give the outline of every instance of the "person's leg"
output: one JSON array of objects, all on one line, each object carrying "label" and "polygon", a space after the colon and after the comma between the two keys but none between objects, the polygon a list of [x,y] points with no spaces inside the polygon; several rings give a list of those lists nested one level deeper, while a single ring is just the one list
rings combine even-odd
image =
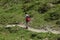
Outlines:
[{"label": "person's leg", "polygon": [[26,29],[28,29],[28,22],[26,22]]}]

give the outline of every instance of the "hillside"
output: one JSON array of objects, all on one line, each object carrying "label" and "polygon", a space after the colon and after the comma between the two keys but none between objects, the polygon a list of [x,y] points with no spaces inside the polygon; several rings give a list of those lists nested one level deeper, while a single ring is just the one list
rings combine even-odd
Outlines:
[{"label": "hillside", "polygon": [[59,40],[60,39],[60,35],[58,34],[53,34],[48,32],[46,33],[38,33],[29,31],[25,29],[21,28],[17,26],[15,27],[10,28],[0,27],[0,40]]},{"label": "hillside", "polygon": [[60,0],[0,0],[0,24],[4,24],[2,25],[6,24],[4,25],[9,24],[13,23],[11,24],[16,23],[22,23],[22,21],[25,25],[25,19],[24,21],[25,17],[25,12],[26,12],[31,15],[31,19],[32,17],[30,24],[31,27],[39,29],[44,28],[45,29],[47,27],[57,30],[60,30]]}]

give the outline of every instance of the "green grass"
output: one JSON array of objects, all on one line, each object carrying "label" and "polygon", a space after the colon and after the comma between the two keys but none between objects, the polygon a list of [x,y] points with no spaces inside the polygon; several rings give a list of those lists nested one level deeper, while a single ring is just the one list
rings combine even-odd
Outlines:
[{"label": "green grass", "polygon": [[[49,19],[49,22],[48,22],[43,19],[47,18],[47,20],[49,16],[50,18],[49,14],[50,16],[50,13],[57,12],[55,13],[59,13],[60,16],[60,4],[53,4],[54,6],[55,7],[50,7],[49,3],[53,3],[57,2],[57,0],[31,0],[31,1],[27,3],[23,3],[26,1],[24,0],[19,1],[21,0],[13,0],[15,1],[10,0],[6,1],[8,0],[4,1],[6,0],[0,0],[1,5],[0,8],[0,24],[4,24],[15,23],[19,23],[23,22],[24,24],[25,20],[24,21],[25,17],[25,11],[24,13],[22,8],[24,7],[22,6],[26,6],[24,8],[29,10],[26,12],[31,15],[32,17],[33,15],[31,22],[30,21],[30,26],[36,28],[41,28],[41,26],[45,26],[44,27],[48,25],[48,24],[52,26],[52,24],[57,27],[56,25],[56,21],[58,20],[50,21]],[[42,13],[40,13],[39,14],[38,9],[40,9],[44,7],[48,7],[49,8],[46,12]],[[6,4],[5,5],[5,3],[6,3]],[[59,19],[60,21],[60,18]]]},{"label": "green grass", "polygon": [[[50,18],[50,13],[52,13],[55,12],[55,13],[60,15],[60,3],[59,4],[53,4],[54,6],[53,7],[50,7],[49,3],[55,3],[55,2],[58,2],[59,0],[32,0],[30,2],[27,3],[24,3],[25,2],[25,0],[0,0],[0,26],[1,26],[1,28],[0,28],[0,40],[21,40],[21,36],[24,40],[31,40],[32,39],[32,40],[42,40],[48,38],[48,40],[55,40],[60,37],[60,34],[57,35],[56,34],[52,34],[52,33],[35,33],[35,32],[32,32],[22,28],[17,27],[18,28],[18,30],[17,29],[13,27],[13,28],[6,29],[5,27],[2,27],[2,25],[1,24],[3,24],[3,26],[9,24],[9,23],[22,23],[23,22],[24,23],[25,22],[25,12],[23,12],[24,11],[24,9],[22,9],[23,8],[23,5],[25,9],[28,9],[28,11],[25,11],[32,16],[32,20],[31,20],[30,25],[31,27],[34,27],[34,28],[41,28],[41,27],[46,27],[48,25],[50,27],[50,26],[53,26],[53,28],[56,28],[56,29],[60,28],[60,27],[59,27],[60,25],[58,25],[56,24],[57,21],[60,21],[60,18],[58,20],[54,20],[52,21],[52,20],[50,20],[48,18]],[[38,12],[38,9],[44,8],[43,7],[49,7],[47,8],[48,10],[45,12],[44,13]],[[48,21],[45,21],[44,19],[48,19]],[[40,10],[41,11],[41,10]],[[60,16],[59,16],[60,17]],[[33,36],[32,36],[33,35]]]},{"label": "green grass", "polygon": [[[3,28],[0,28],[1,29],[0,32],[0,40],[22,40],[20,39],[28,40],[32,40],[30,39],[35,40],[42,40],[46,38],[48,38],[48,40],[55,40],[60,37],[60,34],[56,34],[48,33],[38,33],[29,31],[25,29],[19,27],[12,27],[10,30],[6,29],[4,28],[6,27],[1,27]],[[18,28],[18,31],[17,29]],[[12,30],[12,31],[11,32],[11,30]],[[16,30],[17,30],[17,31],[16,32]]]}]

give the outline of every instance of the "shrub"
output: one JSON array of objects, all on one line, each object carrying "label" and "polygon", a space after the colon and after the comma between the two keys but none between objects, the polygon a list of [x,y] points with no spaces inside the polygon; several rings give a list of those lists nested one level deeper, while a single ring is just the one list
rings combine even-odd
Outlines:
[{"label": "shrub", "polygon": [[46,4],[43,5],[43,6],[38,9],[39,14],[40,13],[44,13],[47,12],[49,8],[48,8]]},{"label": "shrub", "polygon": [[25,2],[23,3],[28,3],[32,0],[24,0]]},{"label": "shrub", "polygon": [[59,25],[60,25],[60,21],[57,21],[56,24]]},{"label": "shrub", "polygon": [[38,36],[37,37],[38,39],[42,39],[42,37]]},{"label": "shrub", "polygon": [[51,21],[50,18],[46,18],[43,20],[47,21]]},{"label": "shrub", "polygon": [[56,1],[52,2],[54,4],[60,4],[60,0],[54,0]]},{"label": "shrub", "polygon": [[7,27],[4,29],[6,29],[11,33],[15,33],[19,30],[18,29],[17,27]]},{"label": "shrub", "polygon": [[30,10],[35,6],[33,5],[32,5],[28,7],[25,5],[22,7],[24,13],[25,12],[26,12]]},{"label": "shrub", "polygon": [[53,20],[58,20],[60,16],[59,14],[54,12],[54,13],[47,14],[50,15],[48,17],[43,20],[47,21],[53,21],[51,20],[55,21]]},{"label": "shrub", "polygon": [[59,40],[60,40],[60,36],[59,38],[56,39]]},{"label": "shrub", "polygon": [[58,20],[59,18],[59,14],[55,13],[51,13],[50,16],[50,20]]},{"label": "shrub", "polygon": [[33,34],[32,33],[31,38],[35,38],[37,35],[38,34]]}]

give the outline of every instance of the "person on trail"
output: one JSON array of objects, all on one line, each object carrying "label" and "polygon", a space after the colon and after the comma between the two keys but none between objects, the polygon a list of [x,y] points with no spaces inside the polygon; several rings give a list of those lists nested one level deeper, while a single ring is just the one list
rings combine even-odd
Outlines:
[{"label": "person on trail", "polygon": [[29,14],[26,13],[26,29],[28,29],[28,23],[29,23],[31,19]]}]

